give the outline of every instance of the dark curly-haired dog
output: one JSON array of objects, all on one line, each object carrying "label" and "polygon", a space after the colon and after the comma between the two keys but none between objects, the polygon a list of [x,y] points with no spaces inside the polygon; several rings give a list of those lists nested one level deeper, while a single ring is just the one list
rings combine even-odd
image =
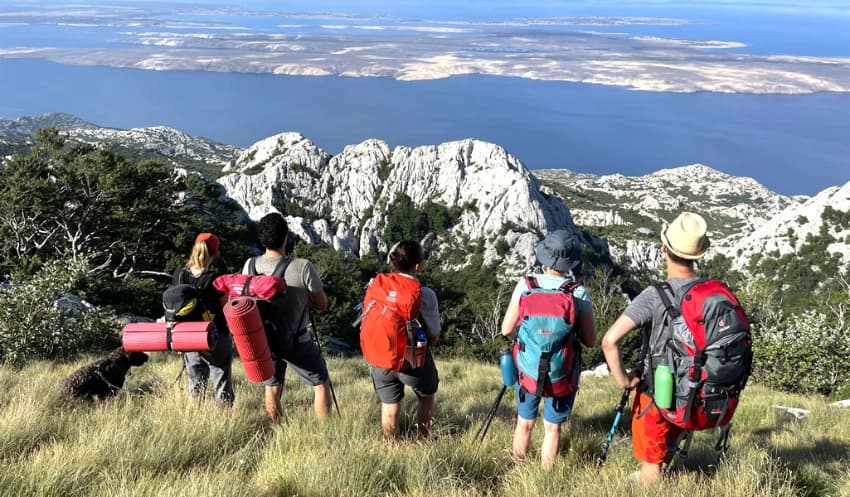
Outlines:
[{"label": "dark curly-haired dog", "polygon": [[149,356],[142,352],[126,352],[123,348],[119,347],[106,356],[76,370],[60,382],[59,389],[62,394],[69,398],[105,398],[115,395],[119,389],[123,387],[126,376],[131,366],[140,366],[148,360]]}]

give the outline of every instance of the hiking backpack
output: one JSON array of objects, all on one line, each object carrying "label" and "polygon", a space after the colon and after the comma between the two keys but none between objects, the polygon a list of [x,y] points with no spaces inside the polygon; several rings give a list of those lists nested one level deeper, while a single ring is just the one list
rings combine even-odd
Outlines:
[{"label": "hiking backpack", "polygon": [[525,279],[527,288],[520,297],[517,324],[518,330],[516,342],[513,347],[513,355],[518,371],[518,386],[535,396],[560,397],[568,395],[576,391],[578,376],[577,360],[578,354],[578,345],[574,325],[577,314],[573,291],[580,285],[571,281],[566,281],[556,289],[545,289],[540,287],[536,277],[528,275]]},{"label": "hiking backpack", "polygon": [[418,280],[398,273],[380,273],[367,286],[360,315],[354,325],[360,324],[360,340],[362,353],[367,363],[373,366],[393,371],[400,371],[409,367],[416,368],[422,365],[425,355],[425,347],[416,347],[415,332],[419,325],[416,319],[419,313],[421,297],[421,286]]},{"label": "hiking backpack", "polygon": [[[281,289],[268,299],[256,298],[258,308],[264,327],[270,350],[275,357],[279,358],[283,354],[292,350],[298,330],[292,329],[300,323],[300,319],[294,325],[288,314],[284,298],[285,294],[285,273],[293,257],[283,258],[278,262],[270,276],[283,280]],[[240,293],[247,296],[251,296],[251,277],[261,277],[256,270],[256,257],[249,259],[248,268],[248,277]]]},{"label": "hiking backpack", "polygon": [[212,271],[206,271],[192,283],[188,283],[191,274],[185,267],[173,274],[171,286],[162,293],[162,301],[166,323],[193,321],[212,321],[215,316],[204,302],[203,291],[210,283],[214,275]]},{"label": "hiking backpack", "polygon": [[684,430],[697,431],[729,424],[737,406],[739,397],[746,384],[752,366],[752,344],[749,322],[738,300],[729,287],[717,279],[699,279],[685,285],[675,293],[667,282],[654,285],[665,307],[667,320],[660,337],[651,337],[646,387],[652,396],[654,368],[659,364],[667,364],[673,374],[674,388],[673,404],[670,409],[659,409],[664,418]]}]

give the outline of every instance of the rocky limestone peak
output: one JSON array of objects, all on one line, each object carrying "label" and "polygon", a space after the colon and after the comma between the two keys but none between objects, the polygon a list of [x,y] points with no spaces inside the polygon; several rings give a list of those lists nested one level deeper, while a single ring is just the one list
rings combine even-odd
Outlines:
[{"label": "rocky limestone peak", "polygon": [[[533,256],[533,242],[521,236],[526,232],[536,241],[542,233],[558,229],[574,229],[570,212],[564,204],[550,189],[543,187],[522,163],[499,146],[473,139],[416,147],[399,146],[392,150],[384,141],[372,139],[347,147],[333,158],[298,133],[283,133],[265,139],[248,148],[219,180],[229,196],[242,206],[253,220],[274,209],[286,205],[300,216],[326,220],[320,234],[314,229],[308,233],[315,222],[296,221],[304,228],[303,239],[320,239],[327,245],[348,249],[357,256],[371,249],[386,250],[391,241],[381,239],[381,233],[389,216],[389,210],[402,194],[410,198],[414,205],[421,207],[433,203],[449,208],[460,207],[459,216],[451,230],[450,240],[440,242],[445,245],[462,246],[472,240],[488,240],[484,255],[487,262],[503,259],[494,248],[497,240],[523,241],[523,253],[508,253],[512,265],[529,265]],[[297,214],[283,207],[284,215]]]}]

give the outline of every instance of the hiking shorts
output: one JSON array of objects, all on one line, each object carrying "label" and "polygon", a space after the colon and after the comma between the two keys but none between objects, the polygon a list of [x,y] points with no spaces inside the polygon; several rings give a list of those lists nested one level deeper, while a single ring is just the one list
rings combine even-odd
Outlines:
[{"label": "hiking shorts", "polygon": [[312,337],[305,328],[296,336],[291,350],[275,360],[275,372],[273,377],[263,382],[264,386],[276,386],[284,383],[287,366],[291,366],[304,383],[310,386],[317,386],[326,382],[329,376],[325,363],[316,344],[312,341]]},{"label": "hiking shorts", "polygon": [[577,392],[561,397],[543,397],[537,396],[526,391],[521,395],[522,388],[515,388],[516,392],[516,400],[518,412],[518,417],[527,420],[535,420],[538,416],[540,400],[543,399],[544,407],[543,417],[544,421],[554,424],[561,424],[570,416],[573,406],[575,398]]},{"label": "hiking shorts", "polygon": [[655,464],[661,464],[670,461],[675,453],[676,441],[682,429],[664,419],[654,402],[648,410],[647,408],[652,402],[652,397],[640,391],[636,396],[632,408],[632,422],[631,426],[633,445],[633,450],[635,458],[643,462]]},{"label": "hiking shorts", "polygon": [[404,395],[404,385],[410,386],[418,398],[430,396],[436,393],[439,381],[437,370],[431,351],[427,350],[424,364],[418,368],[396,372],[377,367],[369,366],[374,388],[381,402],[385,404],[393,404],[400,403]]}]

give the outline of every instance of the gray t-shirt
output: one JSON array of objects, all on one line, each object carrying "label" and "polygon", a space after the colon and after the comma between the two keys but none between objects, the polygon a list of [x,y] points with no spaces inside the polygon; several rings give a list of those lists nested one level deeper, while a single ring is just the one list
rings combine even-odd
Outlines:
[{"label": "gray t-shirt", "polygon": [[[663,344],[654,343],[653,338],[660,337],[667,323],[665,319],[665,308],[657,291],[653,286],[649,286],[633,299],[624,312],[624,315],[633,321],[638,329],[650,323],[650,350],[654,351],[653,355],[662,355]],[[678,292],[680,288],[698,278],[674,278],[667,281],[674,292]],[[670,296],[672,302],[675,303],[675,296]]]},{"label": "gray t-shirt", "polygon": [[[299,258],[292,258],[284,274],[287,286],[283,301],[287,320],[293,325],[292,329],[298,331],[306,329],[310,321],[309,309],[310,305],[310,294],[323,288],[322,282],[315,268],[308,260]],[[255,266],[258,274],[265,275],[271,275],[281,258],[262,255],[256,258]],[[243,265],[242,274],[249,274],[250,258]],[[286,260],[292,256],[286,256]]]}]

